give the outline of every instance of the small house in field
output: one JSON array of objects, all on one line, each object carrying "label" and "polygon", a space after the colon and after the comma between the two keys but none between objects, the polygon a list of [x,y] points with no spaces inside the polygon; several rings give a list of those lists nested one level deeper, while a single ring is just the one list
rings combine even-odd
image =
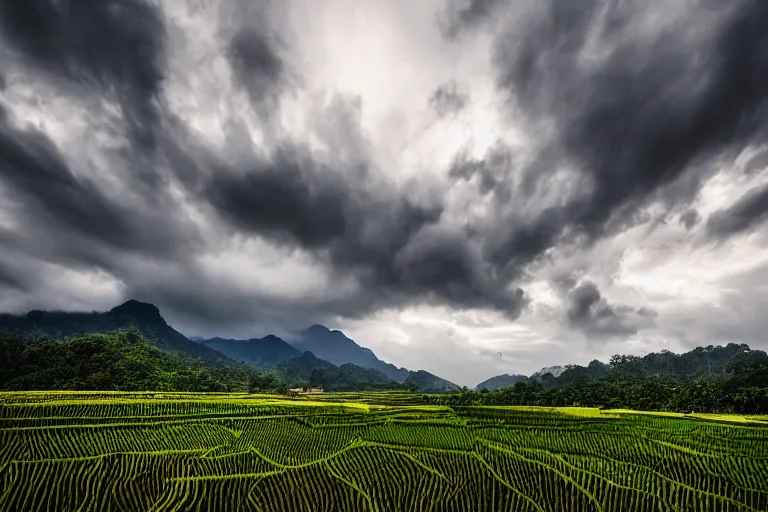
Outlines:
[{"label": "small house in field", "polygon": [[325,390],[322,388],[300,387],[302,388],[293,388],[289,389],[289,393],[292,394],[302,394],[321,393]]}]

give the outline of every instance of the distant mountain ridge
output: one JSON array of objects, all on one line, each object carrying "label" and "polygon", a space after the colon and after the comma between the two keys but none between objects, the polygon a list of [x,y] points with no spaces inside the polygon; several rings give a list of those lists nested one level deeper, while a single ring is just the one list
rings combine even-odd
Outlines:
[{"label": "distant mountain ridge", "polygon": [[517,374],[512,375],[506,374],[493,377],[478,384],[474,389],[481,390],[485,389],[489,390],[493,390],[514,385],[518,382],[525,382],[529,380],[528,376]]},{"label": "distant mountain ridge", "polygon": [[390,379],[379,371],[349,363],[345,363],[337,367],[333,366],[328,368],[315,368],[310,375],[309,382],[310,387],[321,387],[327,391],[371,391],[401,389],[402,385]]},{"label": "distant mountain ridge", "polygon": [[328,361],[317,358],[312,352],[306,351],[302,355],[287,360],[277,365],[277,370],[291,380],[292,385],[300,386],[309,385],[312,375],[315,370],[324,370],[336,367]]},{"label": "distant mountain ridge", "polygon": [[132,300],[128,301],[105,312],[71,312],[34,310],[22,315],[0,314],[0,332],[14,333],[26,338],[44,335],[59,338],[70,338],[96,333],[108,334],[127,329],[134,328],[149,340],[152,345],[167,352],[183,354],[213,365],[225,365],[233,362],[223,354],[213,349],[190,340],[167,324],[160,314],[159,309],[152,304]]},{"label": "distant mountain ridge", "polygon": [[459,386],[451,382],[441,378],[424,370],[419,370],[417,371],[411,371],[404,382],[405,385],[409,385],[413,388],[426,392],[447,392],[459,390]]},{"label": "distant mountain ridge", "polygon": [[389,363],[379,360],[373,352],[369,349],[362,347],[339,330],[332,330],[318,323],[301,332],[298,338],[289,342],[301,352],[310,351],[319,358],[330,362],[337,366],[348,363],[354,364],[361,367],[377,370],[395,382],[403,383],[409,375],[409,370],[405,368],[399,368]]},{"label": "distant mountain ridge", "polygon": [[275,335],[268,335],[260,339],[243,340],[214,338],[200,341],[200,343],[219,352],[236,361],[263,367],[274,367],[287,360],[300,356],[302,352]]},{"label": "distant mountain ridge", "polygon": [[252,366],[286,372],[288,376],[309,382],[315,369],[333,388],[351,389],[356,383],[373,389],[398,389],[405,388],[423,391],[446,391],[458,389],[457,385],[423,370],[411,371],[379,360],[371,350],[361,346],[338,330],[332,330],[317,323],[301,333],[299,337],[288,342],[274,335],[244,340],[217,338],[206,339],[186,337],[171,327],[163,318],[155,305],[131,299],[105,312],[73,312],[33,310],[25,314],[0,314],[0,332],[17,334],[19,339],[29,339],[41,336],[66,339],[92,334],[109,334],[134,328],[157,348],[170,353],[181,354],[213,366],[225,366],[237,363],[245,363]]}]

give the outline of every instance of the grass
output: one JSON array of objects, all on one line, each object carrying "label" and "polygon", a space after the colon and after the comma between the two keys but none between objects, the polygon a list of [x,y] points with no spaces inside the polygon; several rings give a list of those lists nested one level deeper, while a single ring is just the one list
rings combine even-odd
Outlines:
[{"label": "grass", "polygon": [[588,511],[768,511],[768,431],[766,418],[723,415],[662,413],[570,407],[458,407],[411,405],[405,393],[326,393],[304,397],[236,394],[28,392],[0,394],[0,511],[194,510],[313,511]]}]

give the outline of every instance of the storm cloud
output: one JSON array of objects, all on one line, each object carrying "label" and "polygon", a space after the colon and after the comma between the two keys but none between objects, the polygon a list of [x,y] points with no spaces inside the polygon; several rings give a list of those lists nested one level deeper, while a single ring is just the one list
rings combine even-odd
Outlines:
[{"label": "storm cloud", "polygon": [[638,326],[649,327],[653,326],[653,319],[656,315],[655,311],[645,308],[635,309],[629,306],[618,304],[610,304],[601,294],[594,282],[585,281],[580,283],[567,293],[568,308],[566,312],[567,318],[571,325],[584,331],[588,336],[607,337],[627,336],[638,333]]},{"label": "storm cloud", "polygon": [[[522,164],[501,180],[493,170],[497,155],[491,150],[483,160],[459,161],[450,172],[457,177],[479,176],[480,193],[502,189],[501,201],[527,201],[530,193],[557,186],[564,178],[558,167],[572,168],[570,188],[540,214],[521,218],[518,209],[506,213],[508,229],[500,229],[486,248],[490,260],[501,267],[517,269],[561,244],[591,242],[625,230],[645,219],[641,211],[656,201],[668,212],[687,208],[706,179],[721,159],[735,158],[743,149],[764,143],[768,92],[760,83],[768,70],[767,37],[761,27],[768,19],[768,8],[760,1],[743,1],[714,11],[710,2],[695,2],[683,11],[637,2],[582,0],[574,2],[546,1],[521,9],[495,34],[493,59],[498,87],[535,132],[546,140],[529,164]],[[737,233],[744,224],[762,220],[759,192],[727,212],[716,215],[709,224],[711,234],[726,236]],[[461,21],[468,9],[481,15],[490,14],[473,3],[453,16],[467,33],[479,24],[474,14]],[[666,13],[671,21],[647,27],[650,18]],[[688,214],[685,222],[690,225],[694,219]]]},{"label": "storm cloud", "polygon": [[256,104],[270,100],[274,101],[275,94],[279,91],[281,82],[284,78],[285,71],[282,59],[277,52],[274,42],[270,41],[267,36],[254,29],[242,29],[235,34],[229,44],[228,55],[231,67],[241,86],[247,90],[252,101]]},{"label": "storm cloud", "polygon": [[[12,310],[76,305],[107,309],[126,297],[151,301],[193,332],[251,337],[321,322],[374,326],[385,317],[407,332],[414,310],[435,315],[434,325],[453,324],[455,315],[470,315],[457,338],[475,354],[502,352],[518,364],[543,364],[546,350],[520,349],[537,363],[515,357],[514,343],[575,344],[570,331],[604,343],[660,337],[653,343],[688,343],[692,323],[685,297],[706,296],[709,305],[725,301],[716,283],[697,289],[730,245],[757,244],[768,217],[765,166],[768,58],[768,7],[758,0],[727,3],[588,0],[507,3],[487,0],[426,2],[410,11],[397,3],[366,4],[360,17],[333,3],[302,10],[298,4],[234,1],[215,3],[116,0],[81,2],[0,0],[0,241],[9,250],[0,260],[0,306]],[[505,326],[510,339],[502,342],[487,333]],[[701,266],[664,267],[691,257]],[[756,271],[753,259],[733,272]]]},{"label": "storm cloud", "polygon": [[59,2],[48,0],[33,0],[27,3],[4,0],[0,5],[0,23],[3,39],[13,51],[30,65],[80,86],[86,95],[98,89],[101,93],[115,96],[120,102],[128,134],[144,150],[150,150],[154,144],[153,129],[158,117],[155,102],[162,86],[165,52],[165,36],[162,14],[156,7],[142,0],[109,0],[102,2]]},{"label": "storm cloud", "polygon": [[735,234],[746,231],[762,224],[768,217],[768,185],[750,191],[740,198],[731,206],[725,209],[716,211],[708,218],[706,228],[708,234],[718,239],[722,239]]}]

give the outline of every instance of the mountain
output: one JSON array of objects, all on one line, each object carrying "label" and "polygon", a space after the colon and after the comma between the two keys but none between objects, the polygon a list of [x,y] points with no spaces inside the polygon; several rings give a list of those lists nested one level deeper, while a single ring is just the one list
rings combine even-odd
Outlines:
[{"label": "mountain", "polygon": [[531,379],[543,377],[545,375],[550,374],[554,377],[558,377],[568,368],[561,366],[553,366],[549,367],[546,367],[534,373],[530,377]]},{"label": "mountain", "polygon": [[[197,342],[190,340],[167,324],[155,305],[134,300],[130,300],[106,312],[89,312],[31,311],[23,315],[0,314],[0,333],[14,333],[18,339],[32,339],[42,336],[65,339],[96,333],[107,334],[134,328],[154,346],[172,354],[181,354],[211,365],[226,366],[238,361],[254,366],[275,367],[285,364],[284,372],[289,379],[294,378],[302,382],[309,381],[313,370],[328,371],[328,378],[338,383],[337,388],[353,386],[354,381],[374,389],[392,389],[392,383],[423,391],[440,391],[458,389],[456,385],[424,371],[413,372],[382,361],[369,349],[362,347],[339,331],[316,324],[302,332],[299,338],[288,343],[277,336],[271,335],[258,339],[241,340],[214,338]],[[334,370],[348,364],[353,365],[340,370]]]},{"label": "mountain", "polygon": [[371,350],[360,346],[341,332],[337,330],[331,330],[324,326],[316,324],[301,333],[299,338],[291,342],[300,352],[309,351],[319,358],[330,362],[337,366],[349,363],[365,368],[377,370],[395,382],[403,383],[409,374],[408,370],[379,360]]},{"label": "mountain", "polygon": [[403,384],[410,387],[415,388],[419,391],[426,392],[437,392],[454,391],[459,389],[459,386],[451,382],[436,376],[424,370],[410,372]]},{"label": "mountain", "polygon": [[518,382],[524,382],[528,380],[528,376],[516,374],[512,375],[506,374],[496,376],[480,383],[474,388],[477,390],[482,390],[484,389],[493,390],[514,385]]},{"label": "mountain", "polygon": [[263,367],[273,367],[287,360],[300,356],[301,352],[278,337],[272,334],[260,339],[241,340],[216,338],[201,341],[203,345],[218,351],[236,361]]},{"label": "mountain", "polygon": [[368,368],[361,367],[350,363],[345,363],[338,367],[315,368],[310,375],[309,382],[310,387],[321,387],[328,391],[374,391],[400,389],[401,385],[378,371]]},{"label": "mountain", "polygon": [[345,363],[337,366],[327,361],[317,358],[312,352],[307,351],[299,357],[290,359],[279,364],[276,369],[294,386],[305,386],[322,387],[327,391],[365,391],[403,389],[407,389],[419,392],[439,392],[458,389],[458,386],[425,371],[410,372],[401,384],[377,370],[363,367],[350,363]]},{"label": "mountain", "polygon": [[313,353],[306,351],[302,355],[284,361],[277,365],[276,370],[287,378],[290,383],[294,386],[305,386],[309,385],[310,378],[314,370],[318,369],[322,370],[337,367],[328,361],[318,359]]},{"label": "mountain", "polygon": [[50,336],[56,338],[69,338],[95,333],[110,333],[133,328],[147,338],[151,344],[160,349],[172,353],[183,354],[194,359],[199,359],[208,364],[223,365],[233,363],[221,353],[209,347],[193,342],[168,325],[162,317],[157,307],[152,304],[130,300],[106,312],[67,312],[34,310],[22,315],[0,314],[0,332],[13,333],[24,339],[42,336]]}]

